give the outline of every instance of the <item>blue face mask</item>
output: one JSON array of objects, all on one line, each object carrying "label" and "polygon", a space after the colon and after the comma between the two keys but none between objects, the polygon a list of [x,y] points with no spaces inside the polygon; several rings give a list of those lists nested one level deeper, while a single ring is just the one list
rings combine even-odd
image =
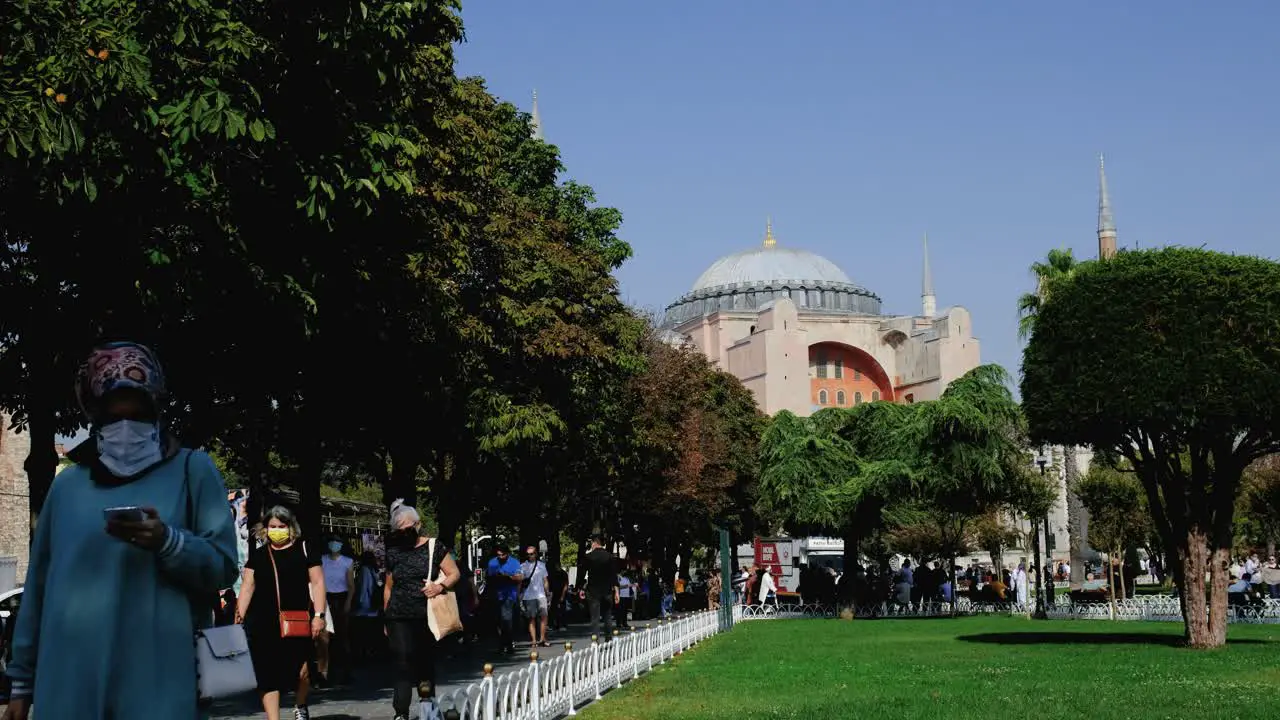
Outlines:
[{"label": "blue face mask", "polygon": [[116,477],[129,477],[135,475],[157,463],[163,459],[158,424],[131,420],[119,420],[98,428],[96,432],[99,457],[104,466]]},{"label": "blue face mask", "polygon": [[341,551],[342,547],[342,543],[334,541],[328,543],[328,548],[331,554],[337,554]]}]

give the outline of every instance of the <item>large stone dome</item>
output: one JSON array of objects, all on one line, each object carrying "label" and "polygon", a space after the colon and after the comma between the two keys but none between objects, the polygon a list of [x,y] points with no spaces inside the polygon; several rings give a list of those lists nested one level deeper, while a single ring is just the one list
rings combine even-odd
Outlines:
[{"label": "large stone dome", "polygon": [[796,248],[778,247],[769,225],[763,246],[742,251],[720,258],[698,277],[691,290],[667,308],[663,324],[670,329],[692,319],[718,312],[757,312],[777,298],[788,298],[804,311],[843,314],[880,314],[880,298],[866,288],[856,284],[835,264],[816,253]]},{"label": "large stone dome", "polygon": [[816,282],[852,283],[849,277],[834,263],[815,253],[797,248],[779,247],[775,245],[746,250],[722,257],[716,261],[702,273],[692,287],[692,292],[733,284],[795,282],[811,281]]}]

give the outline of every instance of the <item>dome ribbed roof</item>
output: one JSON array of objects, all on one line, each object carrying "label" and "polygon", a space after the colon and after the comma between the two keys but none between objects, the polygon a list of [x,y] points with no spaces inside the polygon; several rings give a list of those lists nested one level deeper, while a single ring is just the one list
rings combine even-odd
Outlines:
[{"label": "dome ribbed roof", "polygon": [[725,285],[739,283],[776,283],[780,281],[820,281],[850,284],[852,280],[834,263],[819,255],[802,249],[779,247],[775,245],[741,251],[721,258],[716,261],[701,274],[693,286],[692,292]]}]

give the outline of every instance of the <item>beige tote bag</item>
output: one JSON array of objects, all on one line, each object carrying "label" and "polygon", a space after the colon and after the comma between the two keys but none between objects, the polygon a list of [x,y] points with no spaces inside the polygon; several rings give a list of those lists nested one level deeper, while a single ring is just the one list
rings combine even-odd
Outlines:
[{"label": "beige tote bag", "polygon": [[[442,639],[452,634],[463,630],[456,594],[452,589],[448,589],[433,598],[428,598],[428,626],[437,641]],[[430,538],[428,547],[430,561],[434,563],[436,538]],[[440,571],[439,564],[433,568],[431,582],[438,582]]]}]

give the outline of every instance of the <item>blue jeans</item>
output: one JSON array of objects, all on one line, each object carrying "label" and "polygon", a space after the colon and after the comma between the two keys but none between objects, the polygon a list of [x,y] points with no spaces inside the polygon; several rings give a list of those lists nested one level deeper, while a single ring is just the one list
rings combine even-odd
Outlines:
[{"label": "blue jeans", "polygon": [[513,647],[513,632],[516,603],[516,598],[499,598],[497,602],[497,625],[500,648],[502,650]]}]

